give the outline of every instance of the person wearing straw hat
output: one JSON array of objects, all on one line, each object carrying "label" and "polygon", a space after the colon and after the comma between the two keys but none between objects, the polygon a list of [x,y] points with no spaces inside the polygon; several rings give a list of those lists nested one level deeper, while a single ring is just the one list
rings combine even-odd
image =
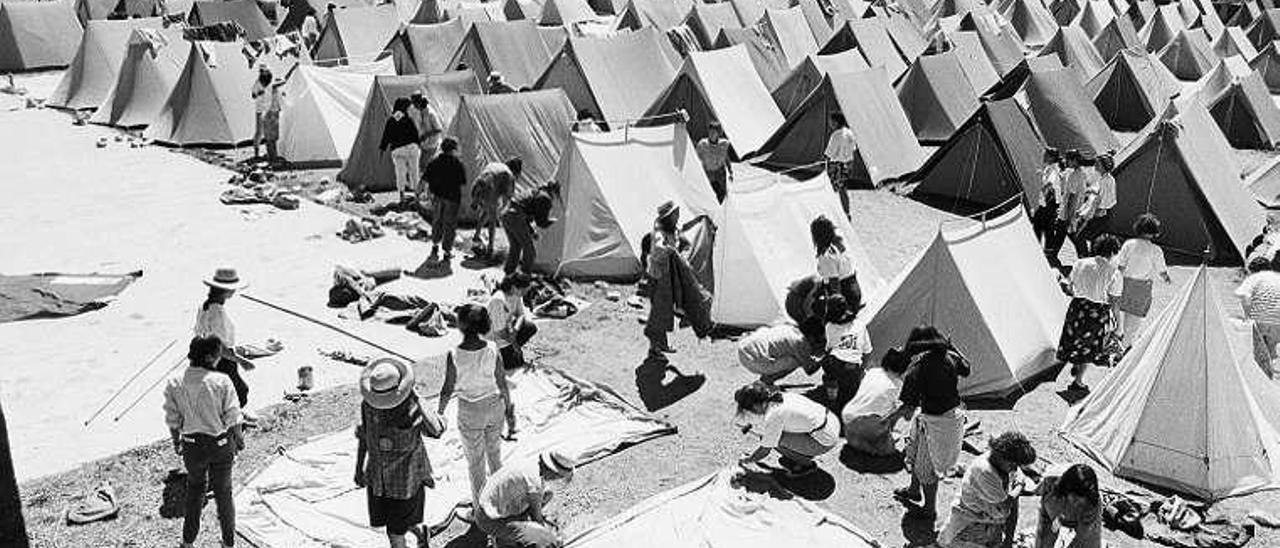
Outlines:
[{"label": "person wearing straw hat", "polygon": [[188,357],[189,365],[181,377],[169,378],[165,387],[163,407],[175,453],[181,456],[187,473],[182,548],[192,548],[198,535],[205,498],[211,483],[221,532],[221,546],[230,547],[235,545],[235,514],[231,475],[236,453],[244,447],[241,411],[231,381],[224,375],[214,374],[222,352],[222,342],[215,336],[195,337],[189,345]]},{"label": "person wearing straw hat", "polygon": [[247,412],[249,387],[241,375],[240,368],[250,369],[254,367],[250,361],[236,353],[236,337],[235,326],[225,308],[227,302],[234,296],[235,292],[247,286],[240,278],[236,269],[229,266],[215,269],[213,276],[202,281],[209,289],[207,296],[197,313],[193,333],[195,337],[217,337],[221,342],[221,357],[217,365],[217,370],[227,375],[233,383],[240,407],[244,410],[245,422],[252,424],[256,422],[256,418]]},{"label": "person wearing straw hat", "polygon": [[418,546],[426,546],[429,539],[429,529],[422,527],[426,487],[434,488],[431,466],[422,436],[437,437],[444,432],[444,424],[440,417],[424,411],[414,388],[415,381],[413,369],[401,360],[389,357],[372,360],[361,373],[359,384],[362,399],[360,424],[355,428],[358,442],[354,483],[365,490],[371,527],[385,527],[391,548],[406,548],[406,534],[411,531],[419,538]]},{"label": "person wearing straw hat", "polygon": [[642,264],[645,268],[646,291],[650,302],[649,312],[644,331],[645,336],[650,341],[649,358],[661,358],[666,353],[674,353],[668,342],[668,335],[674,328],[676,297],[669,264],[673,259],[672,255],[688,249],[690,243],[679,234],[680,209],[673,201],[666,201],[658,207],[653,232],[642,238],[641,245]]},{"label": "person wearing straw hat", "polygon": [[546,518],[543,509],[555,489],[560,488],[572,480],[576,466],[576,459],[557,449],[550,449],[539,454],[537,459],[505,466],[487,480],[474,513],[477,527],[492,539],[498,548],[518,547],[523,548],[558,548],[563,542],[555,524]]},{"label": "person wearing straw hat", "polygon": [[730,158],[730,144],[725,138],[723,129],[720,122],[712,120],[708,125],[707,136],[696,143],[695,149],[711,186],[718,200],[723,202],[727,194],[727,183],[733,176]]}]

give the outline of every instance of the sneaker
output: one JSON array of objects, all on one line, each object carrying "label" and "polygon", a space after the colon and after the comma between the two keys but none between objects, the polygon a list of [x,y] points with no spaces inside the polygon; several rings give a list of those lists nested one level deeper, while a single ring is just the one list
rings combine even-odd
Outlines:
[{"label": "sneaker", "polygon": [[893,498],[901,503],[911,505],[917,505],[923,501],[917,497],[921,496],[918,492],[914,492],[905,487],[896,489],[893,492]]},{"label": "sneaker", "polygon": [[1086,385],[1082,383],[1078,382],[1073,382],[1068,386],[1068,390],[1082,392],[1086,393],[1090,392],[1090,388]]}]

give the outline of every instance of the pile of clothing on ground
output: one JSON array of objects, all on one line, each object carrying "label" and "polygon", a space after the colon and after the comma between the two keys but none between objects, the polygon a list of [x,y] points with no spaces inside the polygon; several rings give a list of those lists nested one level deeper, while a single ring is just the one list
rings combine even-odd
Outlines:
[{"label": "pile of clothing on ground", "polygon": [[1280,519],[1264,512],[1256,511],[1243,520],[1237,520],[1208,510],[1205,504],[1187,501],[1175,495],[1167,497],[1130,492],[1119,493],[1103,489],[1104,524],[1108,529],[1117,530],[1137,539],[1145,539],[1163,545],[1178,548],[1238,548],[1246,545],[1252,540],[1256,526],[1274,528],[1280,526]]},{"label": "pile of clothing on ground", "polygon": [[346,308],[354,303],[359,319],[365,320],[376,317],[382,321],[393,324],[402,324],[409,330],[430,337],[443,336],[456,320],[450,308],[434,302],[412,292],[390,290],[382,286],[401,277],[401,271],[397,269],[367,272],[339,265],[335,267],[332,286],[328,296],[328,306],[332,308]]},{"label": "pile of clothing on ground", "polygon": [[282,181],[277,181],[274,175],[258,168],[246,174],[237,174],[232,176],[227,183],[234,187],[225,191],[220,196],[220,202],[229,205],[264,204],[270,204],[280,209],[293,210],[300,208],[300,200],[296,194],[298,189],[293,185],[286,184]]},{"label": "pile of clothing on ground", "polygon": [[366,217],[348,219],[342,230],[336,233],[338,237],[350,243],[358,243],[375,239],[384,236],[385,232],[377,219]]}]

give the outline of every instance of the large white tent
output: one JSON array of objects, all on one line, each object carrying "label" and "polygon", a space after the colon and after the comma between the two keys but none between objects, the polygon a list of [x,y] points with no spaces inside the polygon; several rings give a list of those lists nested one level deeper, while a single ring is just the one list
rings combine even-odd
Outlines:
[{"label": "large white tent", "polygon": [[948,335],[973,366],[972,374],[960,382],[961,396],[976,399],[1001,398],[1021,394],[1023,382],[1042,373],[1055,364],[1054,354],[1068,302],[1044,258],[1021,206],[1009,212],[985,221],[940,229],[932,244],[890,286],[881,299],[874,299],[864,312],[872,340],[877,341],[874,359],[878,360],[889,347],[900,347],[913,327],[932,324]]},{"label": "large white tent", "polygon": [[375,75],[395,75],[394,65],[390,57],[379,62],[360,65],[346,65],[339,68],[328,68],[312,65],[299,65],[284,88],[285,106],[280,115],[279,155],[292,163],[339,163],[348,157],[357,135],[366,103]]},{"label": "large white tent", "polygon": [[561,159],[554,179],[562,185],[563,202],[554,214],[561,219],[537,240],[539,268],[577,277],[635,279],[642,272],[639,260],[641,238],[651,231],[657,207],[669,199],[681,207],[683,221],[706,215],[716,222],[720,209],[683,123],[658,127],[626,128],[604,133],[574,133]]},{"label": "large white tent", "polygon": [[834,221],[845,242],[848,254],[855,268],[864,296],[873,295],[884,286],[884,279],[871,263],[869,257],[842,211],[838,198],[825,174],[803,181],[795,181],[784,175],[747,171],[739,166],[736,180],[731,184],[724,205],[723,222],[717,231],[713,255],[715,290],[711,313],[714,323],[745,327],[767,325],[786,318],[784,306],[787,289],[794,281],[813,274],[815,262],[808,225],[821,214]]},{"label": "large white tent", "polygon": [[1061,429],[1065,438],[1118,475],[1205,499],[1214,500],[1280,486],[1280,388],[1265,376],[1251,355],[1248,329],[1227,319],[1209,285],[1207,270],[1202,267],[1174,300],[1155,319],[1119,365],[1082,404],[1072,409]]}]

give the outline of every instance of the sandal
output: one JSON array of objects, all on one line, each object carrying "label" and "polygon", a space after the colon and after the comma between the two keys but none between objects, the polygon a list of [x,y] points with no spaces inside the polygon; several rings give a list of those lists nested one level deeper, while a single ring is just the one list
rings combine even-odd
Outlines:
[{"label": "sandal", "polygon": [[911,505],[917,505],[923,500],[916,498],[920,493],[911,491],[908,487],[902,487],[894,490],[892,494],[894,499],[904,504]]}]

